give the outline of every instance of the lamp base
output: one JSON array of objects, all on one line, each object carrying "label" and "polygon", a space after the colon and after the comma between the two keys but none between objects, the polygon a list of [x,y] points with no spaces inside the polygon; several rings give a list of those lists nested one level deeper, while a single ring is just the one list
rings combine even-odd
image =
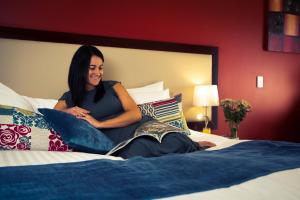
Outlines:
[{"label": "lamp base", "polygon": [[209,128],[203,128],[202,132],[204,133],[211,134],[211,129]]}]

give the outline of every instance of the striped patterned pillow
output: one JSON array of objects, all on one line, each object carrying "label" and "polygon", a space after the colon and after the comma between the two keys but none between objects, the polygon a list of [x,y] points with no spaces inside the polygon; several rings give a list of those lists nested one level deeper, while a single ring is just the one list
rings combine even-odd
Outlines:
[{"label": "striped patterned pillow", "polygon": [[148,115],[161,122],[166,123],[172,126],[183,129],[186,133],[188,135],[189,135],[189,131],[185,118],[183,114],[182,105],[182,95],[180,94],[172,98],[167,99],[153,102],[146,103],[138,105],[143,115]]}]

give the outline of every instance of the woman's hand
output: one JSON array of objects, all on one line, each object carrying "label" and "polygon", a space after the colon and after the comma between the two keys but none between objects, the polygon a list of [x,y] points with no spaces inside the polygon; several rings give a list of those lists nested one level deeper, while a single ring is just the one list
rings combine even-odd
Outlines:
[{"label": "woman's hand", "polygon": [[101,122],[92,117],[91,115],[87,114],[83,114],[75,117],[79,118],[77,119],[82,119],[86,121],[96,128],[101,128]]},{"label": "woman's hand", "polygon": [[65,100],[59,100],[57,104],[54,107],[54,109],[62,111],[70,114],[77,117],[78,116],[85,114],[89,114],[91,112],[87,110],[79,107],[77,106],[69,108],[68,108]]},{"label": "woman's hand", "polygon": [[76,117],[77,118],[82,119],[86,121],[92,125],[93,126],[97,128],[101,128],[101,124],[103,124],[99,121],[98,121],[89,114],[91,112],[87,110],[79,107],[77,106],[69,108],[67,108],[67,104],[66,104],[65,100],[61,100],[55,105],[54,109],[63,111],[64,112],[68,113]]},{"label": "woman's hand", "polygon": [[72,115],[77,117],[80,116],[85,115],[91,112],[87,110],[76,106],[74,107],[63,110],[66,112]]}]

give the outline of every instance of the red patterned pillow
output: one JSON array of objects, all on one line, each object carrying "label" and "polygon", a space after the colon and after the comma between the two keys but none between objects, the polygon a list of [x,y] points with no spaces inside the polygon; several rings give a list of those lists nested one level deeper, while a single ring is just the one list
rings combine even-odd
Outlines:
[{"label": "red patterned pillow", "polygon": [[0,124],[0,149],[3,150],[30,150],[31,141],[31,130],[30,128],[23,125],[9,124]]},{"label": "red patterned pillow", "polygon": [[43,118],[42,115],[29,111],[9,106],[0,105],[0,150],[38,150],[61,151],[72,151],[62,140],[59,134],[54,131]]}]

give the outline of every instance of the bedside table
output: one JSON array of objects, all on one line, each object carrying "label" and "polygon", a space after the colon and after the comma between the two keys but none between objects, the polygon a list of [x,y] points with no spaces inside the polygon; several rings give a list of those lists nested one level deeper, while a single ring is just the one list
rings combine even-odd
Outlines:
[{"label": "bedside table", "polygon": [[[197,122],[187,122],[187,124],[188,128],[192,129],[192,130],[204,132],[203,129],[205,126],[205,122],[203,121],[199,121]],[[214,125],[210,122],[208,124],[208,128],[210,129],[210,133],[215,129]]]}]

